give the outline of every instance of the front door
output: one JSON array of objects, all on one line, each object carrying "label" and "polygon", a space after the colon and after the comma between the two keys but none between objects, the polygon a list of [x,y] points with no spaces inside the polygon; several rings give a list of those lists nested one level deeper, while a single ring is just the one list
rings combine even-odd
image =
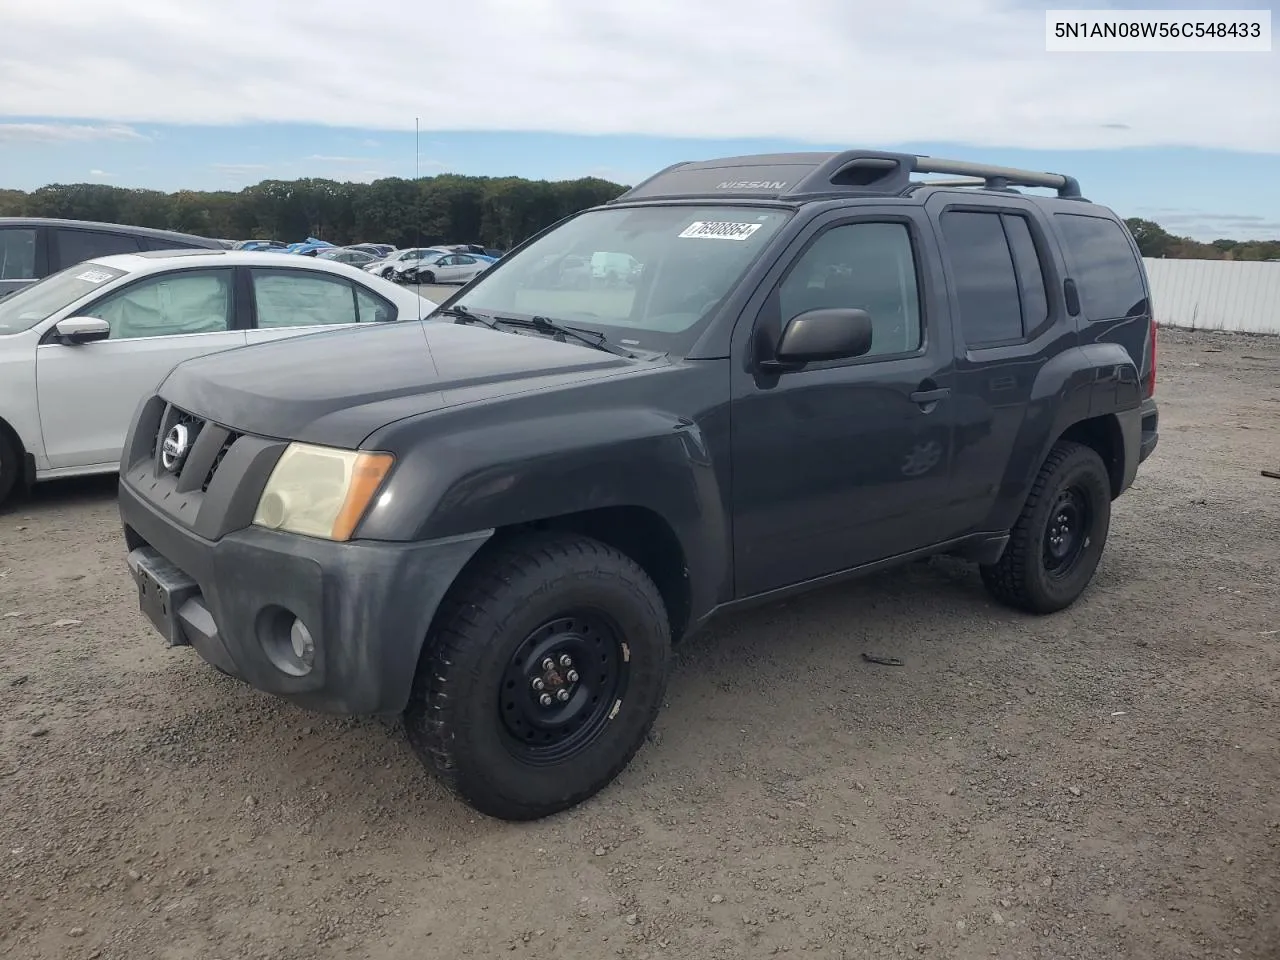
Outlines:
[{"label": "front door", "polygon": [[874,333],[870,353],[859,358],[811,364],[796,372],[765,374],[735,362],[731,425],[733,468],[732,500],[736,596],[748,596],[888,558],[948,539],[958,531],[949,493],[954,423],[952,396],[953,350],[945,329],[945,300],[936,294],[936,282],[917,254],[934,243],[922,216],[896,211],[883,217],[835,218],[815,224],[795,242],[790,260],[752,323],[740,323],[734,339],[739,355],[764,329],[773,340],[791,318],[807,310],[838,307],[862,308],[871,315]]},{"label": "front door", "polygon": [[105,319],[112,327],[108,340],[71,346],[46,341],[37,347],[37,398],[46,454],[51,467],[77,468],[118,462],[127,431],[140,400],[153,391],[178,362],[245,344],[245,331],[233,329],[233,273],[228,269],[182,271],[149,277],[118,290],[77,311],[77,315]]}]

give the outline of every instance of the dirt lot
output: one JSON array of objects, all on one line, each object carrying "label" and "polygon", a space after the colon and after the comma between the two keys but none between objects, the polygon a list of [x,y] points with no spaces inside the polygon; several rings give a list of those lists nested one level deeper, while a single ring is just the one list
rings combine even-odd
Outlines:
[{"label": "dirt lot", "polygon": [[[940,560],[732,619],[683,650],[653,739],[615,785],[580,809],[523,827],[481,819],[448,798],[415,762],[394,725],[308,715],[219,675],[188,650],[165,651],[136,611],[109,481],[50,485],[0,517],[0,955],[16,960],[273,958],[743,958],[748,956],[1088,958],[1280,957],[1280,482],[1258,474],[1280,466],[1280,341],[1165,331],[1161,347],[1162,445],[1116,510],[1109,547],[1093,588],[1075,609],[1044,620],[1016,615],[988,602],[972,569]],[[866,663],[862,650],[901,657],[902,668]]]}]

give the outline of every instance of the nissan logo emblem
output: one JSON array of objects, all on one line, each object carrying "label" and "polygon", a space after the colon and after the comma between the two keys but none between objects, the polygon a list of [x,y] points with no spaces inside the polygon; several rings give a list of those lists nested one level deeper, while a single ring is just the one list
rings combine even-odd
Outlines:
[{"label": "nissan logo emblem", "polygon": [[182,424],[177,424],[170,430],[163,441],[161,448],[161,463],[165,470],[173,472],[182,464],[190,450],[191,440],[188,428]]}]

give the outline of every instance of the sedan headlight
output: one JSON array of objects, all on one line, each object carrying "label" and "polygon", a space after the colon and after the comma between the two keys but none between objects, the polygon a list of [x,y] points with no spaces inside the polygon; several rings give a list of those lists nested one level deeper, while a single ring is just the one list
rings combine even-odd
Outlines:
[{"label": "sedan headlight", "polygon": [[292,442],[278,460],[261,495],[253,520],[254,525],[298,534],[338,541],[349,540],[394,462],[392,455],[385,453],[344,450]]}]

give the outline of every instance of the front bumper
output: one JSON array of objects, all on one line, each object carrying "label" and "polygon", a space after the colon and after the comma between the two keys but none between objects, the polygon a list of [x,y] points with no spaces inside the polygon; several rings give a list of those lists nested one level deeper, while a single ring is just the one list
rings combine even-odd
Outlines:
[{"label": "front bumper", "polygon": [[[258,689],[313,710],[339,714],[392,714],[406,706],[421,647],[438,605],[457,574],[489,537],[489,532],[423,543],[353,542],[337,543],[247,526],[214,540],[201,538],[150,504],[122,478],[119,490],[119,506],[135,580],[146,584],[150,593],[140,590],[139,602],[173,645],[190,645],[210,664]],[[280,632],[295,617],[303,621],[315,642],[312,669],[300,675],[279,666]]]}]

